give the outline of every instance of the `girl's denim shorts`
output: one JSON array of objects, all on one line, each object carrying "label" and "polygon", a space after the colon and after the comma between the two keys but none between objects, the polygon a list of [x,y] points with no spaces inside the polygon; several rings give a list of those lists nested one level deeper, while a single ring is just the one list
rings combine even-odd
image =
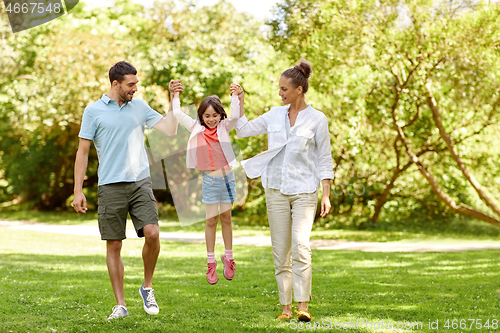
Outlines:
[{"label": "girl's denim shorts", "polygon": [[235,177],[233,172],[225,176],[221,177],[212,177],[203,172],[203,180],[202,191],[203,197],[202,202],[206,204],[217,204],[221,202],[226,203],[232,203],[237,200],[236,189],[236,182]]}]

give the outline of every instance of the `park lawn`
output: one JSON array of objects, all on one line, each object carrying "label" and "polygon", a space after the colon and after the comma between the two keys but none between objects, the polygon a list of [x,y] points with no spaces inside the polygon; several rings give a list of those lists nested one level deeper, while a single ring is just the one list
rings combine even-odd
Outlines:
[{"label": "park lawn", "polygon": [[[142,282],[141,239],[129,239],[124,242],[123,258],[126,269],[125,290],[130,317],[112,321],[106,320],[115,302],[105,266],[105,243],[95,237],[51,234],[42,232],[3,229],[0,239],[0,332],[254,332],[285,332],[300,328],[297,322],[279,322],[274,319],[280,312],[271,251],[268,247],[235,246],[237,266],[236,277],[231,283],[223,278],[221,263],[218,268],[219,282],[211,287],[205,280],[205,244],[162,243],[162,249],[155,276],[154,287],[161,314],[149,317],[143,310],[137,289]],[[475,251],[451,253],[369,253],[354,251],[313,250],[313,300],[309,305],[318,331],[367,332],[381,332],[380,325],[400,325],[421,322],[422,328],[414,325],[414,329],[397,331],[439,332],[448,331],[444,326],[447,319],[481,319],[483,324],[488,320],[490,326],[500,319],[500,299],[497,294],[500,287],[499,250]],[[353,325],[358,322],[358,328],[336,330],[334,324],[348,326],[349,321]],[[429,323],[438,321],[439,330],[428,329]],[[493,328],[471,330],[477,332],[499,331]],[[221,255],[223,247],[216,244],[216,254]],[[453,330],[451,325],[449,331],[470,331],[465,329]]]}]

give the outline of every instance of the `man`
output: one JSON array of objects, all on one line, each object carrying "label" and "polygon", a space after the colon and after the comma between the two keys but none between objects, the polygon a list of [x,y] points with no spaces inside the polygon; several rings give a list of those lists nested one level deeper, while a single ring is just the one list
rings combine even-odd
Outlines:
[{"label": "man", "polygon": [[[109,93],[85,109],[79,135],[79,146],[75,163],[74,208],[77,212],[85,213],[87,209],[86,199],[82,189],[88,162],[90,146],[93,140],[97,151],[99,163],[98,174],[98,220],[101,238],[107,242],[106,264],[117,303],[108,319],[118,318],[128,315],[124,295],[124,267],[121,258],[122,240],[126,238],[126,220],[129,212],[138,236],[146,238],[142,253],[144,266],[144,282],[139,291],[144,303],[144,310],[151,315],[157,315],[159,310],[152,287],[152,280],[160,248],[157,206],[153,194],[148,161],[144,145],[144,125],[170,136],[176,135],[178,124],[170,108],[165,118],[140,99],[132,100],[137,89],[137,70],[129,62],[121,61],[110,68],[109,77],[111,85]],[[169,88],[170,92],[183,90],[180,81],[170,81]]]}]

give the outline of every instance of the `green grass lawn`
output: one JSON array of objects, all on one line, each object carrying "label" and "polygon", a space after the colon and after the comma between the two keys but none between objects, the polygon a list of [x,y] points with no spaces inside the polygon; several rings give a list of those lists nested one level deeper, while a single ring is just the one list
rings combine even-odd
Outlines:
[{"label": "green grass lawn", "polygon": [[[274,318],[280,313],[271,248],[238,246],[234,248],[237,265],[236,278],[230,282],[222,277],[222,265],[218,266],[219,282],[211,287],[205,280],[205,244],[162,243],[162,249],[154,280],[155,291],[160,308],[159,316],[149,316],[143,311],[138,289],[142,282],[141,240],[129,239],[124,242],[123,258],[126,269],[125,290],[130,316],[113,322],[106,319],[115,303],[105,264],[105,244],[97,237],[86,237],[7,229],[0,229],[0,332],[258,332],[272,332],[293,331],[300,328],[297,323],[278,322]],[[309,305],[318,331],[361,332],[383,332],[377,325],[400,324],[421,322],[423,327],[411,330],[397,329],[396,332],[467,332],[498,332],[500,328],[492,329],[493,320],[500,320],[500,266],[498,250],[460,252],[456,253],[368,253],[356,251],[337,251],[313,250],[313,300]],[[452,329],[452,319],[481,319],[482,324],[489,320],[490,329]],[[357,329],[334,329],[349,321],[360,324]],[[439,330],[429,329],[429,322],[439,321]],[[216,244],[216,254],[222,254],[223,247]],[[443,326],[449,318],[450,330]]]},{"label": "green grass lawn", "polygon": [[[445,240],[476,242],[489,241],[500,241],[500,228],[480,221],[467,219],[452,219],[441,221],[433,220],[425,221],[411,220],[394,223],[388,222],[382,222],[373,228],[366,230],[326,228],[314,226],[310,239],[336,239],[355,241],[384,242],[393,241],[436,241],[441,242]],[[0,219],[13,220],[20,220],[43,223],[72,225],[76,224],[97,225],[97,214],[91,211],[86,214],[78,214],[74,212],[46,212],[19,210],[15,211],[0,210]],[[233,216],[233,236],[270,236],[269,226],[248,226],[248,217]],[[160,221],[160,230],[164,232],[204,232],[204,223],[200,222],[189,226],[183,226],[177,221],[164,216]]]}]

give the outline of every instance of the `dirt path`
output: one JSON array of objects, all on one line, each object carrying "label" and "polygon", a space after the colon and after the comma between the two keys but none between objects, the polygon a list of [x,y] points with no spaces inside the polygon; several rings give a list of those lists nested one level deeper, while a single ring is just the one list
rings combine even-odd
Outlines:
[{"label": "dirt path", "polygon": [[[452,252],[474,250],[500,249],[500,241],[483,241],[479,242],[467,241],[440,243],[429,241],[418,241],[413,242],[409,241],[385,242],[365,242],[334,240],[310,240],[311,248],[316,249],[341,250],[355,250],[371,252]],[[0,228],[8,228],[20,230],[27,230],[51,233],[101,237],[100,236],[97,226],[81,225],[54,225],[39,223],[35,223],[20,221],[10,221],[0,220]],[[164,232],[160,232],[160,238],[165,241],[169,241],[191,243],[204,243],[204,233]],[[233,239],[233,245],[262,246],[271,246],[271,241],[270,237],[260,236],[235,236]],[[132,230],[127,230],[127,238],[137,238],[136,233]],[[222,244],[222,238],[218,235],[216,243]]]}]

